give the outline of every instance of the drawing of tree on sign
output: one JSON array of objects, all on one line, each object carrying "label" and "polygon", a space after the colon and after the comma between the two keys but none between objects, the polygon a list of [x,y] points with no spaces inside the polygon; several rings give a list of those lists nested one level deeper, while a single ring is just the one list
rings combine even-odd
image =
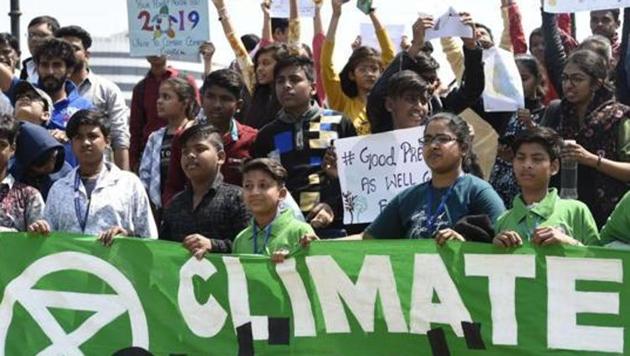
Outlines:
[{"label": "drawing of tree on sign", "polygon": [[344,203],[344,208],[350,215],[350,224],[353,224],[355,221],[355,217],[357,222],[360,221],[360,214],[367,210],[367,199],[363,196],[359,196],[349,191],[342,193]]}]

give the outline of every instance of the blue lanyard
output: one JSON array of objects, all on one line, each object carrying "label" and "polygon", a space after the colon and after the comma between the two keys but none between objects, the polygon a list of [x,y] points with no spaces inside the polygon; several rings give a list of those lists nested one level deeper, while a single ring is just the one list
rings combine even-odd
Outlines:
[{"label": "blue lanyard", "polygon": [[447,192],[442,196],[440,203],[437,208],[435,212],[432,212],[433,200],[434,199],[433,192],[433,188],[431,184],[432,181],[429,181],[428,198],[427,203],[425,207],[425,214],[427,218],[424,225],[428,230],[431,236],[434,234],[435,230],[436,221],[439,216],[444,212],[446,207],[446,203],[449,197],[452,193],[455,187],[460,180],[462,176],[459,176],[455,181],[449,188]]},{"label": "blue lanyard", "polygon": [[255,221],[252,222],[253,230],[253,243],[254,253],[257,254],[263,254],[263,252],[266,248],[270,237],[272,225],[273,225],[273,220],[268,226],[264,228],[265,234],[262,248],[259,251],[257,237],[258,239],[258,228]]},{"label": "blue lanyard", "polygon": [[82,217],[80,203],[80,193],[79,189],[81,183],[79,171],[77,170],[75,175],[74,190],[74,197],[75,213],[78,221],[81,228],[81,232],[84,233],[86,225],[90,207],[91,201],[91,197],[88,197],[88,202],[85,213]]}]

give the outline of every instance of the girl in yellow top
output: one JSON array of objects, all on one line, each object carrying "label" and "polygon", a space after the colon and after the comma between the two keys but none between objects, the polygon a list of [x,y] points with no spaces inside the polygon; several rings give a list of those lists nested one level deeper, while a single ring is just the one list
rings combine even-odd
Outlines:
[{"label": "girl in yellow top", "polygon": [[341,73],[336,73],[332,61],[336,31],[341,13],[342,0],[332,0],[333,12],[327,35],[322,48],[321,59],[321,77],[330,108],[342,112],[351,119],[359,135],[371,134],[370,126],[367,116],[366,108],[367,96],[383,70],[395,57],[394,45],[386,31],[372,10],[369,15],[375,28],[377,37],[382,51],[381,55],[373,48],[362,46],[354,50]]}]

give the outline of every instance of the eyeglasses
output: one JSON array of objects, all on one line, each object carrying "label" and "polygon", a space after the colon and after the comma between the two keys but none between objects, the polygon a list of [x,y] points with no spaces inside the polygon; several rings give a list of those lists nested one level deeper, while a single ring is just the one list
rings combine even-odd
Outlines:
[{"label": "eyeglasses", "polygon": [[562,74],[560,79],[562,83],[568,82],[574,86],[580,85],[582,83],[587,80],[587,78],[580,74],[574,74],[570,75]]},{"label": "eyeglasses", "polygon": [[435,144],[441,145],[445,145],[453,141],[457,141],[457,138],[455,138],[445,134],[440,134],[433,136],[427,135],[420,139],[419,140],[420,143],[426,146],[429,146]]}]

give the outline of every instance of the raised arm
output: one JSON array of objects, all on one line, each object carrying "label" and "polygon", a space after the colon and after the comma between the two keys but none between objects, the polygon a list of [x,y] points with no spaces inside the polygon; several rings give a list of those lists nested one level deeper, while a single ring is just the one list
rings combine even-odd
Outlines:
[{"label": "raised arm", "polygon": [[511,43],[512,50],[514,54],[523,54],[527,52],[527,45],[522,24],[522,16],[516,0],[501,0],[502,4],[502,14],[504,21],[504,31],[501,42],[504,43],[504,38],[507,30],[508,34],[507,35]]},{"label": "raised arm", "polygon": [[290,0],[290,8],[289,23],[288,44],[292,46],[301,47],[300,38],[300,22],[298,10],[298,0]]},{"label": "raised arm", "polygon": [[264,0],[261,4],[261,9],[263,13],[263,24],[261,38],[261,43],[269,43],[273,42],[272,31],[270,11],[270,0]]},{"label": "raised arm", "polygon": [[332,0],[332,15],[325,41],[323,45],[320,59],[321,61],[321,80],[323,84],[330,107],[337,110],[343,106],[346,97],[341,88],[340,79],[338,73],[336,72],[332,61],[334,49],[334,44],[336,32],[341,14],[343,1],[341,0]]},{"label": "raised arm", "polygon": [[315,11],[313,19],[314,35],[312,43],[313,55],[313,59],[317,77],[316,86],[317,95],[321,102],[325,101],[326,95],[325,90],[321,78],[321,60],[322,46],[325,39],[321,14],[322,0],[315,0]]},{"label": "raised arm", "polygon": [[563,46],[561,37],[556,22],[556,15],[544,12],[541,6],[542,18],[542,29],[545,45],[544,55],[545,61],[545,65],[550,82],[556,91],[559,97],[563,97],[561,81],[561,75],[567,60],[567,56]]},{"label": "raised arm", "polygon": [[372,9],[369,14],[372,23],[380,46],[381,52],[381,56],[384,67],[388,66],[393,60],[396,54],[395,46],[390,37],[386,29],[380,21],[376,14],[376,10]]},{"label": "raised arm", "polygon": [[11,69],[7,64],[0,62],[0,90],[2,90],[2,92],[8,92],[11,87],[13,76]]},{"label": "raised arm", "polygon": [[217,10],[224,33],[235,55],[242,72],[245,83],[251,93],[252,93],[255,85],[255,81],[254,64],[240,38],[236,35],[227,10],[225,6],[224,0],[212,0]]}]

